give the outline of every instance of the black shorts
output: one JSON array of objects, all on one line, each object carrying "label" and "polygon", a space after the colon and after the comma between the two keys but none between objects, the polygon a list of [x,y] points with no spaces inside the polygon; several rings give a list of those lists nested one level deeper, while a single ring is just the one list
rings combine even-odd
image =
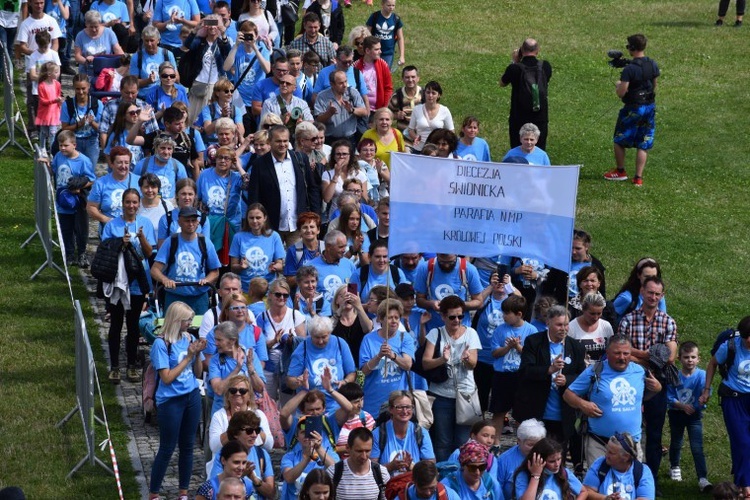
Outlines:
[{"label": "black shorts", "polygon": [[489,410],[493,413],[505,413],[512,409],[512,407],[519,379],[518,372],[495,372],[493,376],[491,401]]}]

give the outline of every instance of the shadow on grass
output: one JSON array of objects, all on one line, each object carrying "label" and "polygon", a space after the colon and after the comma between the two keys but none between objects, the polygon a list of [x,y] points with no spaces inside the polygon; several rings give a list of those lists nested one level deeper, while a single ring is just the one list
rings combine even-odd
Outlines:
[{"label": "shadow on grass", "polygon": [[652,26],[663,27],[683,27],[698,28],[702,27],[707,28],[714,28],[714,25],[711,23],[694,21],[676,20],[674,21],[661,21],[650,23]]}]

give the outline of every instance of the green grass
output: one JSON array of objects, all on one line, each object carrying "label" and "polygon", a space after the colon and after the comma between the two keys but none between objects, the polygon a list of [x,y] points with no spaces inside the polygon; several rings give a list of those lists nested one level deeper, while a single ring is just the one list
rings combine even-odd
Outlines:
[{"label": "green grass", "polygon": [[[406,61],[420,68],[422,83],[438,79],[445,91],[442,102],[450,108],[458,125],[467,114],[479,115],[482,134],[489,142],[496,160],[507,150],[507,124],[510,90],[496,86],[512,52],[527,35],[539,39],[543,57],[553,64],[554,74],[550,84],[550,132],[547,149],[554,164],[582,164],[576,225],[589,231],[595,240],[592,252],[606,264],[610,295],[621,285],[634,261],[647,254],[660,260],[667,284],[668,311],[677,321],[680,340],[698,340],[706,363],[712,337],[744,315],[750,217],[744,207],[750,172],[744,163],[750,155],[750,144],[744,137],[750,125],[743,89],[747,28],[714,28],[715,3],[696,0],[667,1],[561,0],[539,3],[496,1],[398,0],[397,12],[405,22]],[[22,483],[32,498],[112,498],[115,494],[113,479],[99,469],[87,467],[70,482],[63,478],[84,453],[80,420],[74,420],[60,432],[52,426],[72,407],[74,385],[72,312],[63,279],[51,270],[32,283],[27,279],[44,258],[38,242],[23,251],[17,248],[33,230],[33,217],[30,162],[16,154],[4,153],[0,173],[0,192],[5,202],[0,230],[0,317],[4,326],[0,348],[0,434],[7,457],[0,466],[0,483]],[[663,74],[659,81],[656,142],[645,171],[644,187],[639,191],[628,183],[606,183],[600,175],[613,166],[611,137],[619,102],[613,92],[619,73],[606,65],[606,50],[624,47],[628,35],[641,31],[649,37],[648,55],[657,61]],[[716,398],[712,398],[704,419],[705,445],[712,482],[731,479],[728,443]],[[135,499],[137,490],[127,459],[125,436],[113,391],[106,383],[103,389],[128,495]],[[667,498],[697,498],[697,484],[688,448],[683,451],[683,484],[669,482],[666,459],[661,467],[662,487]],[[356,0],[346,14],[348,28],[363,23],[373,9]],[[77,282],[74,291],[91,317],[83,287]],[[95,334],[93,344],[100,373],[106,373]],[[633,172],[633,154],[628,157],[628,171]],[[670,441],[666,425],[663,443]]]}]

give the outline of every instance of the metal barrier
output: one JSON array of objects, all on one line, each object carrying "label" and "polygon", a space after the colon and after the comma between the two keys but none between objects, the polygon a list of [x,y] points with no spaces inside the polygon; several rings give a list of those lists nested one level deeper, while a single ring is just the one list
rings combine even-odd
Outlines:
[{"label": "metal barrier", "polygon": [[34,174],[35,231],[20,247],[25,248],[37,235],[45,251],[45,261],[32,275],[30,279],[35,279],[48,265],[65,276],[65,272],[53,261],[53,245],[60,246],[52,239],[51,220],[51,208],[54,201],[52,181],[46,162],[40,161],[45,155],[37,144],[35,148]]},{"label": "metal barrier", "polygon": [[92,465],[98,464],[114,476],[114,471],[96,456],[95,432],[94,424],[107,425],[95,415],[95,400],[94,381],[95,367],[94,358],[81,308],[80,301],[76,300],[74,309],[75,313],[75,334],[76,398],[77,402],[75,407],[55,426],[59,428],[72,418],[78,411],[82,419],[87,451],[86,455],[70,472],[66,478],[69,478],[88,462]]},{"label": "metal barrier", "polygon": [[[17,141],[16,136],[17,131],[28,138],[24,126],[19,126],[16,122],[16,115],[21,119],[21,124],[23,125],[20,107],[15,97],[13,81],[13,65],[7,47],[0,41],[0,50],[4,63],[0,72],[3,79],[4,97],[4,116],[0,121],[0,126],[6,125],[8,133],[8,138],[6,142],[0,146],[0,153],[5,150],[8,146],[14,146],[30,157],[33,157],[30,151]],[[15,113],[14,112],[14,102],[15,104]]]}]

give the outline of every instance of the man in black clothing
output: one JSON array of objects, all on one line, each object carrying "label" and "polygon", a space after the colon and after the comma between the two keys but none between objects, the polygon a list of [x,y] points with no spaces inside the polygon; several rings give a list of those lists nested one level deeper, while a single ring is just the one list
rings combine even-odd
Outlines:
[{"label": "man in black clothing", "polygon": [[520,48],[513,51],[512,58],[513,62],[506,69],[499,83],[501,87],[512,85],[511,103],[509,121],[510,148],[520,146],[519,130],[526,123],[534,123],[540,130],[540,136],[536,145],[541,149],[546,151],[546,142],[548,127],[548,104],[547,95],[548,83],[552,75],[552,68],[548,62],[537,59],[539,51],[539,46],[536,40],[528,37],[523,43]]}]

